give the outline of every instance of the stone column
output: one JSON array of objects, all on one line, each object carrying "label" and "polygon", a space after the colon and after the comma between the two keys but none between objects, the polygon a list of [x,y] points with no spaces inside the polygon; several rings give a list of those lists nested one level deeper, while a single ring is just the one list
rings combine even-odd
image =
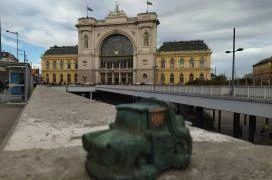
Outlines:
[{"label": "stone column", "polygon": [[234,113],[233,116],[233,137],[238,138],[240,138],[242,134],[241,135],[240,122],[240,114],[238,113]]},{"label": "stone column", "polygon": [[112,74],[112,84],[115,84],[115,75],[113,71]]},{"label": "stone column", "polygon": [[196,126],[200,128],[203,128],[204,127],[203,114],[203,107],[198,107],[197,105],[196,110]]},{"label": "stone column", "polygon": [[218,132],[221,133],[221,110],[218,110]]},{"label": "stone column", "polygon": [[126,73],[126,84],[128,84],[128,73]]},{"label": "stone column", "polygon": [[249,123],[248,137],[249,141],[253,143],[254,143],[254,135],[256,124],[256,116],[254,116],[250,115],[249,117],[249,121],[248,125]]},{"label": "stone column", "polygon": [[105,84],[108,84],[108,72],[106,72],[105,75]]}]

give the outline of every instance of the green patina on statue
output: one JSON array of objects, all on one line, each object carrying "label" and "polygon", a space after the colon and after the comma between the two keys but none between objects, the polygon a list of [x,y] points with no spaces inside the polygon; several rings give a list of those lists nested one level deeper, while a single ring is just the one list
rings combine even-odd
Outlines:
[{"label": "green patina on statue", "polygon": [[134,104],[125,104],[117,106],[117,115],[114,123],[110,124],[110,129],[86,134],[82,135],[83,147],[87,152],[86,169],[90,175],[99,179],[122,180],[155,180],[158,173],[170,168],[181,169],[185,168],[189,165],[192,152],[192,139],[189,130],[185,125],[183,117],[176,114],[176,110],[173,104],[168,103],[154,99],[146,99]]}]

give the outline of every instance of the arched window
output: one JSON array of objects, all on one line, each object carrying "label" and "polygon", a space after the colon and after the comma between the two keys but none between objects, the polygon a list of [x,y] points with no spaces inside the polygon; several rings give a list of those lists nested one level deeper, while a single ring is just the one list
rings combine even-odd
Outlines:
[{"label": "arched window", "polygon": [[204,74],[202,72],[199,77],[200,80],[204,80]]},{"label": "arched window", "polygon": [[69,60],[67,63],[67,69],[71,69],[71,62]]},{"label": "arched window", "polygon": [[194,79],[194,75],[191,73],[189,76],[189,81],[193,81]]},{"label": "arched window", "polygon": [[205,63],[204,58],[205,57],[201,56],[200,63],[200,67],[203,68],[205,67]]},{"label": "arched window", "polygon": [[55,60],[53,63],[53,69],[56,69],[57,68],[57,64]]},{"label": "arched window", "polygon": [[170,83],[173,84],[174,84],[174,74],[171,74],[170,77]]},{"label": "arched window", "polygon": [[161,68],[165,68],[165,60],[163,58],[161,61]]},{"label": "arched window", "polygon": [[74,81],[77,82],[77,74],[75,74],[74,77]]},{"label": "arched window", "polygon": [[144,46],[149,46],[149,34],[150,33],[146,32],[144,34]]},{"label": "arched window", "polygon": [[63,69],[63,61],[61,59],[60,64],[60,69]]},{"label": "arched window", "polygon": [[70,83],[71,81],[71,76],[68,72],[67,77],[67,82]]},{"label": "arched window", "polygon": [[184,68],[184,58],[180,58],[179,66],[180,68]]},{"label": "arched window", "polygon": [[54,72],[53,77],[53,82],[56,83],[56,76]]},{"label": "arched window", "polygon": [[113,77],[110,75],[113,73],[108,73],[106,78],[105,76],[105,79],[107,79],[107,84],[119,83],[120,81],[124,83],[129,83],[133,84],[133,78],[131,79],[130,73],[134,74],[133,73],[133,56],[134,52],[133,45],[129,38],[121,34],[114,34],[105,38],[103,42],[102,43],[100,54],[100,64],[106,68],[111,69],[109,68],[120,69],[126,69],[126,73],[128,74],[128,78],[126,75],[126,79],[125,82],[122,79],[122,72],[121,74],[121,79],[118,78],[120,77],[118,73],[114,73]]},{"label": "arched window", "polygon": [[171,58],[170,63],[170,68],[174,68],[174,60],[175,59]]},{"label": "arched window", "polygon": [[49,63],[49,61],[46,61],[46,69],[49,69],[50,68]]},{"label": "arched window", "polygon": [[83,37],[83,46],[84,48],[88,48],[88,36],[85,34]]},{"label": "arched window", "polygon": [[190,62],[190,68],[194,68],[194,59],[195,58],[191,57]]},{"label": "arched window", "polygon": [[183,73],[181,73],[179,79],[179,81],[182,85],[184,82],[184,77]]},{"label": "arched window", "polygon": [[164,84],[165,82],[165,76],[162,72],[161,77],[161,84]]},{"label": "arched window", "polygon": [[60,74],[60,82],[63,82],[63,74]]},{"label": "arched window", "polygon": [[87,78],[87,75],[85,73],[82,77],[82,81],[85,82],[86,82]]}]

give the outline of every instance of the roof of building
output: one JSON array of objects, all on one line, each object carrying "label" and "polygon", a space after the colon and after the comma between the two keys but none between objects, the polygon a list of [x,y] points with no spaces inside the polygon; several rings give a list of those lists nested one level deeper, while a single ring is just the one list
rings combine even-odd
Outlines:
[{"label": "roof of building", "polygon": [[264,59],[253,65],[254,66],[264,64],[268,62],[272,62],[272,55],[271,57]]},{"label": "roof of building", "polygon": [[180,51],[197,50],[209,50],[209,47],[205,44],[203,40],[196,40],[194,41],[186,41],[168,42],[164,42],[162,46],[159,49],[159,51]]},{"label": "roof of building", "polygon": [[45,55],[71,55],[76,54],[77,56],[78,52],[78,46],[59,46],[61,47],[55,45],[55,46],[49,48],[51,49],[46,50],[44,54]]},{"label": "roof of building", "polygon": [[2,51],[1,54],[2,54],[1,57],[4,58],[9,58],[10,60],[18,62],[18,61],[14,55],[8,52]]}]

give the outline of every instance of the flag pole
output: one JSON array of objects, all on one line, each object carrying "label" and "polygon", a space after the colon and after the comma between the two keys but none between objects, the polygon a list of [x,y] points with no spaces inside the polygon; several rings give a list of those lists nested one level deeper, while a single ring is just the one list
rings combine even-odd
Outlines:
[{"label": "flag pole", "polygon": [[146,13],[148,13],[148,0],[147,1],[146,3],[147,7]]},{"label": "flag pole", "polygon": [[86,8],[87,12],[87,19],[88,17],[88,4]]}]

